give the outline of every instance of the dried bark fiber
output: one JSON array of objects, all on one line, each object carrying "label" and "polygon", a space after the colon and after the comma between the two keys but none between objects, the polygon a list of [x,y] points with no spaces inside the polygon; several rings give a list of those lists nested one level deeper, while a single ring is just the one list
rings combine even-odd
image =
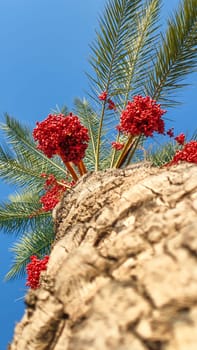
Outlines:
[{"label": "dried bark fiber", "polygon": [[140,350],[196,350],[197,346],[197,166],[190,164],[183,164],[166,169],[155,169],[146,164],[138,164],[122,170],[112,170],[85,175],[71,193],[66,194],[58,208],[53,212],[56,224],[57,238],[52,250],[47,273],[42,276],[42,287],[38,290],[28,292],[26,299],[27,309],[21,322],[16,326],[14,338],[9,350]]}]

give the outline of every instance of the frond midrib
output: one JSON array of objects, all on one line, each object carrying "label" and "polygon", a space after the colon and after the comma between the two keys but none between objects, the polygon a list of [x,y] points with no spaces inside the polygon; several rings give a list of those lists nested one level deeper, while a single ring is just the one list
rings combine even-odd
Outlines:
[{"label": "frond midrib", "polygon": [[[108,77],[106,87],[106,88],[107,93],[110,85],[110,83],[112,74],[113,66],[115,60],[118,43],[120,34],[120,30],[122,25],[123,20],[125,16],[125,11],[127,2],[128,1],[124,0],[122,15],[118,25],[118,29],[116,33],[116,38],[114,44],[113,53],[112,51],[112,56],[109,68]],[[101,136],[103,124],[104,116],[105,111],[106,101],[104,101],[102,107],[100,122],[98,132],[97,144],[96,149],[95,169],[95,171],[98,171],[99,169],[100,148]]]},{"label": "frond midrib", "polygon": [[[130,75],[127,86],[126,91],[125,100],[123,108],[123,110],[126,106],[126,104],[128,100],[130,89],[131,84],[133,76],[136,66],[140,52],[142,48],[142,43],[148,27],[149,21],[149,16],[151,12],[151,7],[150,5],[149,13],[146,17],[146,23],[143,27],[143,30],[141,35],[140,36],[139,45],[138,43],[136,53],[134,58],[134,60],[132,56],[132,60],[133,59],[131,72]],[[152,4],[153,3],[149,4],[152,5]]]},{"label": "frond midrib", "polygon": [[[158,100],[160,96],[162,89],[165,85],[164,85],[167,78],[174,66],[180,59],[182,57],[182,53],[184,49],[185,51],[187,44],[187,40],[190,35],[194,32],[195,34],[196,30],[196,19],[192,24],[189,31],[187,31],[187,37],[184,37],[184,39],[181,46],[179,44],[178,49],[178,50],[176,54],[173,58],[173,62],[171,56],[171,61],[167,69],[164,73],[164,75],[162,79],[160,79],[160,82],[156,89],[152,98],[156,100]],[[165,42],[165,46],[166,44],[168,42]],[[161,52],[160,50],[159,52]],[[174,23],[173,24],[174,26]]]}]

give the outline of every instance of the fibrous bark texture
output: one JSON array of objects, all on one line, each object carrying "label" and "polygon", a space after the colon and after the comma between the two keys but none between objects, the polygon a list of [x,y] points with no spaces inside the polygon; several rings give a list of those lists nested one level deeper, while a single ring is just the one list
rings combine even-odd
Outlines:
[{"label": "fibrous bark texture", "polygon": [[28,292],[26,299],[27,308],[23,319],[16,327],[13,341],[10,350],[167,350],[197,350],[197,166],[190,164],[182,164],[174,167],[160,169],[151,167],[146,163],[131,166],[123,170],[110,170],[103,172],[88,174],[82,178],[72,192],[66,193],[60,205],[53,213],[57,233],[49,261],[47,273],[43,275],[40,289]]}]

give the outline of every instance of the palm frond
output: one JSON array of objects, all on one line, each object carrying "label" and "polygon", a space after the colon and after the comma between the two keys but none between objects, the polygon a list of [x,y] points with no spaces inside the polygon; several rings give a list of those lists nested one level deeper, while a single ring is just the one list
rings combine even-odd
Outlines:
[{"label": "palm frond", "polygon": [[38,229],[32,233],[26,233],[18,242],[14,244],[11,250],[14,254],[14,258],[12,266],[10,270],[7,274],[5,278],[7,280],[15,278],[24,275],[26,266],[31,256],[35,255],[41,258],[43,256],[50,253],[50,246],[54,239],[54,232],[52,227],[46,227],[41,230]]},{"label": "palm frond", "polygon": [[[93,77],[89,76],[94,99],[101,91],[107,91],[110,96],[114,96],[118,94],[117,87],[117,83],[124,74],[125,72],[121,68],[121,62],[123,62],[127,54],[126,45],[125,45],[127,38],[129,25],[135,17],[136,12],[142,2],[138,0],[131,1],[127,0],[110,0],[106,6],[105,11],[99,22],[99,30],[96,34],[96,39],[91,46],[92,54],[90,59],[90,63],[94,71]],[[102,105],[97,141],[96,154],[96,160],[95,169],[99,170],[100,145],[102,137],[103,125],[107,118],[111,120],[112,113],[107,111],[106,106],[106,100]]]},{"label": "palm frond", "polygon": [[81,121],[86,128],[88,128],[90,140],[88,147],[88,149],[86,152],[86,156],[85,161],[88,161],[88,165],[90,166],[90,170],[94,169],[95,162],[96,156],[96,143],[98,135],[99,121],[96,113],[93,109],[93,108],[86,99],[81,100],[77,98],[74,102],[76,114],[78,115]]},{"label": "palm frond", "polygon": [[57,105],[55,105],[57,106],[50,111],[54,114],[58,114],[62,113],[60,114],[68,115],[69,113],[68,107],[65,105],[64,104],[61,108]]},{"label": "palm frond", "polygon": [[152,63],[153,58],[158,39],[159,15],[161,4],[161,0],[148,0],[136,11],[135,16],[129,26],[126,42],[127,54],[123,61],[120,64],[120,68],[124,74],[117,82],[118,104],[123,110],[131,96],[131,93],[135,95],[144,93],[143,92],[142,88],[147,79],[148,72]]},{"label": "palm frond", "polygon": [[175,100],[177,89],[184,87],[183,79],[190,73],[194,72],[196,68],[196,60],[197,52],[196,48],[197,38],[197,0],[183,0],[178,9],[168,20],[168,23],[165,35],[161,35],[161,41],[157,51],[157,55],[154,61],[153,67],[149,74],[148,80],[144,87],[144,93],[151,96],[153,98],[161,101],[164,106],[174,106],[178,102]]},{"label": "palm frond", "polygon": [[40,162],[31,161],[32,157],[27,158],[27,153],[25,159],[20,155],[18,157],[11,152],[7,148],[7,150],[0,146],[0,176],[6,183],[10,184],[14,184],[22,187],[26,186],[30,189],[34,189],[41,190],[43,184],[43,180],[39,174],[49,171],[49,167],[46,167]]},{"label": "palm frond", "polygon": [[146,156],[146,160],[150,161],[151,162],[153,166],[158,166],[156,167],[162,166],[167,163],[171,161],[178,148],[179,148],[177,143],[171,142],[169,142],[165,144],[153,149],[154,150],[148,150]]},{"label": "palm frond", "polygon": [[193,134],[194,135],[192,135],[190,140],[194,140],[197,141],[197,130],[195,130]]},{"label": "palm frond", "polygon": [[[74,102],[75,107],[75,111],[76,113],[79,117],[84,126],[88,128],[90,140],[86,151],[86,155],[84,159],[84,162],[88,170],[90,171],[94,170],[95,166],[96,156],[96,144],[98,136],[99,122],[98,116],[97,115],[93,108],[90,104],[85,98],[81,100],[77,98]],[[109,145],[107,144],[107,140],[104,134],[101,140],[102,153],[100,159],[100,168],[103,169],[106,158],[109,156]]]},{"label": "palm frond", "polygon": [[42,172],[49,172],[52,168],[55,175],[57,173],[60,178],[64,177],[67,173],[64,167],[61,163],[57,158],[50,159],[37,149],[32,137],[30,130],[26,127],[21,125],[16,119],[12,118],[7,114],[5,116],[6,122],[5,124],[1,123],[0,127],[4,132],[8,142],[14,151],[19,162],[25,162],[25,166],[30,167],[34,164],[34,167],[38,167],[37,166],[43,170]]},{"label": "palm frond", "polygon": [[28,229],[34,230],[36,227],[47,226],[51,226],[52,224],[51,213],[41,211],[41,205],[39,201],[39,197],[38,193],[26,192],[22,193],[17,193],[9,197],[10,201],[1,203],[0,206],[0,228],[6,233],[24,234],[24,231]]},{"label": "palm frond", "polygon": [[132,1],[128,0],[111,0],[106,5],[104,13],[99,21],[99,29],[96,33],[96,38],[91,46],[92,54],[90,57],[90,63],[95,73],[92,78],[90,75],[90,80],[93,84],[93,88],[96,96],[102,91],[107,90],[110,95],[114,97],[113,84],[116,84],[118,77],[123,74],[119,68],[122,61],[127,54],[126,45],[125,45],[128,39],[128,32],[130,29],[130,25],[133,21],[142,2],[141,0],[136,0]]}]

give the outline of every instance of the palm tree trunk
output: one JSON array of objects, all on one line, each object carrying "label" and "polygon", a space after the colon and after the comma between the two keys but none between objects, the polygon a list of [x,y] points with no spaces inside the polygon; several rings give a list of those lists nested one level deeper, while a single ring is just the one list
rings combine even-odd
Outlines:
[{"label": "palm tree trunk", "polygon": [[111,170],[84,175],[72,192],[66,194],[61,203],[53,213],[57,234],[50,258],[47,273],[43,275],[41,288],[35,291],[29,291],[26,297],[27,308],[23,319],[16,327],[13,341],[9,348],[11,350],[159,350],[195,350],[197,342],[197,265],[197,166],[192,164],[182,164],[168,169],[151,168],[148,163],[132,165],[123,170]]}]

